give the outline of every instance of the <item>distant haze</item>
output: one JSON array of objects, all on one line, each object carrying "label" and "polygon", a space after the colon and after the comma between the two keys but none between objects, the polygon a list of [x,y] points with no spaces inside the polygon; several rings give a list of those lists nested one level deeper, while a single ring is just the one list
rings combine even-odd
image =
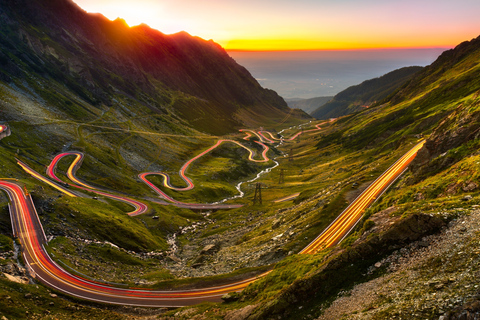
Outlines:
[{"label": "distant haze", "polygon": [[342,51],[307,51],[253,52],[229,51],[230,55],[241,65],[247,68],[262,86],[275,90],[284,98],[309,98],[334,95],[350,86],[359,84],[363,81],[381,76],[396,69],[407,66],[425,66],[431,64],[444,51],[449,48],[434,48],[430,49],[405,49]]}]

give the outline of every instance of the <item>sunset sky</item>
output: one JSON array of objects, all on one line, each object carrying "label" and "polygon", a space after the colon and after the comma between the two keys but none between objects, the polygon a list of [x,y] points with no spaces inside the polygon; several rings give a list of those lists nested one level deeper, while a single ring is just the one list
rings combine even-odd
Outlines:
[{"label": "sunset sky", "polygon": [[131,26],[144,23],[167,34],[185,31],[192,35],[214,40],[229,50],[299,50],[432,47],[450,47],[480,35],[480,0],[294,0],[169,0],[73,0],[88,12],[100,12],[111,20],[121,17]]}]

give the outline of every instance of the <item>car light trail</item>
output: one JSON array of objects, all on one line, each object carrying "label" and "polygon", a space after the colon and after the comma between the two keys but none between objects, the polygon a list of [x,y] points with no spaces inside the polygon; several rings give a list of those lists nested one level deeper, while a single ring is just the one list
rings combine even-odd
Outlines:
[{"label": "car light trail", "polygon": [[186,203],[180,202],[174,199],[161,190],[151,182],[147,180],[147,176],[152,175],[158,175],[163,177],[163,186],[176,191],[186,191],[194,189],[194,184],[192,180],[186,176],[186,171],[191,164],[196,160],[217,148],[224,143],[233,143],[243,148],[249,152],[248,160],[255,162],[267,162],[271,160],[266,156],[270,148],[261,142],[254,141],[263,147],[262,156],[261,160],[254,159],[255,155],[254,151],[238,142],[233,140],[222,139],[217,141],[214,145],[186,162],[179,171],[179,174],[188,186],[186,187],[175,187],[170,182],[170,177],[167,173],[159,172],[148,172],[139,174],[139,178],[164,199],[172,202],[177,205],[187,207],[195,207],[204,206],[207,208],[222,208],[226,206],[222,205],[205,205]]},{"label": "car light trail", "polygon": [[77,195],[68,190],[64,187],[59,185],[56,183],[49,180],[41,175],[37,172],[21,161],[17,159],[17,162],[20,167],[26,172],[38,180],[42,181],[42,182],[46,183],[59,191],[67,195],[72,197],[76,197]]},{"label": "car light trail", "polygon": [[60,154],[55,157],[47,168],[47,175],[53,179],[62,183],[64,183],[61,179],[56,176],[56,167],[59,161],[64,157],[71,156],[75,156],[75,158],[67,170],[67,177],[76,184],[67,184],[73,187],[86,191],[93,192],[102,196],[123,202],[133,206],[135,210],[126,214],[132,216],[136,216],[145,213],[148,209],[147,205],[139,201],[123,196],[119,196],[108,193],[97,189],[83,182],[76,178],[75,174],[81,164],[83,160],[84,154],[80,152],[65,152]]},{"label": "car light trail", "polygon": [[47,168],[47,175],[53,179],[57,180],[58,182],[63,183],[63,181],[59,179],[56,175],[56,167],[61,158],[71,155],[74,155],[75,157],[74,161],[71,164],[67,170],[67,177],[76,184],[84,187],[90,189],[96,189],[96,188],[82,182],[75,176],[76,172],[80,166],[82,162],[84,157],[83,153],[77,152],[65,152],[60,154],[55,157]]},{"label": "car light trail", "polygon": [[425,141],[422,141],[410,150],[389,168],[364,191],[315,239],[300,252],[302,254],[315,253],[324,248],[331,247],[339,242],[351,231],[361,218],[365,209],[372,203],[400,176],[415,157],[418,151],[422,148]]},{"label": "car light trail", "polygon": [[200,289],[163,291],[143,289],[119,288],[99,282],[88,280],[76,275],[70,274],[53,261],[44,248],[46,241],[45,235],[31,198],[26,196],[22,188],[15,182],[0,180],[0,189],[4,190],[9,197],[11,204],[10,210],[14,235],[18,237],[23,248],[23,257],[30,274],[41,282],[66,294],[93,301],[125,305],[146,306],[155,307],[168,306],[175,307],[195,304],[205,301],[219,301],[222,295],[229,292],[242,290],[250,283],[267,274],[267,273],[247,279],[229,284]]}]

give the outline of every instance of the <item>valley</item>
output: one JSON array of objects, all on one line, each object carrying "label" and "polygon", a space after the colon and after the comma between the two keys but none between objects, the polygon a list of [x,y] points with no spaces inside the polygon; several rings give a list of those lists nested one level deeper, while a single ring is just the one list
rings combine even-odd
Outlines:
[{"label": "valley", "polygon": [[[430,66],[403,68],[338,92],[315,120],[302,110],[290,108],[276,92],[264,87],[219,44],[183,32],[167,35],[144,24],[130,28],[123,19],[109,20],[100,14],[89,14],[70,0],[17,0],[0,2],[0,258],[0,319],[160,319],[164,320],[359,319],[470,319],[480,314],[479,276],[480,154],[480,37],[464,42],[442,53]],[[343,52],[370,60],[371,50]],[[305,61],[292,62],[291,67],[315,63],[305,58],[314,53],[304,52]],[[311,99],[302,105],[310,107],[320,99]]]},{"label": "valley", "polygon": [[[80,297],[89,300],[125,305],[142,306],[164,306],[168,307],[188,305],[206,301],[218,301],[224,294],[242,289],[259,278],[266,276],[269,272],[231,284],[216,287],[178,291],[150,291],[127,288],[119,288],[109,285],[110,281],[99,282],[87,276],[90,280],[85,279],[85,274],[74,270],[77,276],[67,273],[49,256],[48,252],[43,249],[48,241],[31,197],[16,183],[4,181],[0,187],[7,192],[12,205],[10,212],[14,233],[23,248],[23,257],[29,275],[50,287],[72,296]],[[385,173],[386,177],[377,179],[352,205],[357,207],[352,215],[347,209],[344,213],[346,217],[342,223],[342,215],[337,219],[318,237],[299,253],[315,253],[319,247],[324,248],[332,246],[347,235],[349,231],[361,218],[361,214],[370,203],[391,184],[411,161],[417,152],[424,144],[420,143],[409,152]],[[61,184],[54,185],[42,176],[41,181],[48,182],[52,186],[72,197],[82,196],[73,194],[63,187],[67,184],[58,178],[55,173],[57,164],[63,157],[75,155],[74,160],[68,168],[67,176],[73,183],[68,185],[103,196],[131,204],[136,210],[127,214],[131,216],[137,216],[149,211],[147,205],[129,198],[116,196],[103,192],[79,180],[75,175],[83,159],[83,154],[76,152],[65,152],[55,157],[47,169],[48,176]],[[238,142],[231,140],[220,140],[213,146],[187,161],[178,172],[188,187],[180,188],[173,187],[169,181],[169,176],[162,173],[155,173],[164,177],[163,187],[179,191],[187,191],[194,188],[194,183],[186,175],[187,168],[196,160],[207,154],[225,142],[232,142],[238,146],[247,150],[249,154],[248,160],[254,162],[269,162],[267,155],[269,148],[264,143],[274,143],[273,139],[283,142],[292,141],[305,133],[316,133],[322,130],[318,124],[315,129],[298,132],[288,139],[278,138],[269,132],[262,131],[256,132],[250,130],[244,140],[254,135],[264,142],[258,142],[263,148],[261,160],[254,160],[255,153]],[[176,203],[177,201],[167,196],[153,184],[149,184],[164,199]],[[212,210],[222,209],[222,205],[216,205],[205,208]],[[17,161],[29,174],[33,171],[21,162]],[[328,234],[333,234],[333,238],[322,239]],[[40,175],[34,172],[34,177]],[[193,205],[192,209],[199,209]],[[270,138],[264,136],[269,134]]]}]

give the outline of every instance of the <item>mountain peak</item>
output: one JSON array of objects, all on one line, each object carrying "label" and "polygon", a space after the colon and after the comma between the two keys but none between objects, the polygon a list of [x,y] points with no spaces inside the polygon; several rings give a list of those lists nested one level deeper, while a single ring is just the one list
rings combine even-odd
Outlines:
[{"label": "mountain peak", "polygon": [[[16,65],[30,65],[24,73],[36,73],[41,79],[46,73],[55,79],[68,78],[67,84],[84,95],[91,103],[112,105],[115,98],[112,93],[117,92],[135,97],[151,96],[143,99],[147,105],[158,104],[151,101],[170,101],[170,96],[177,96],[180,92],[185,100],[174,98],[175,104],[171,106],[179,116],[198,129],[217,134],[235,130],[246,125],[257,125],[254,119],[265,121],[269,118],[283,119],[290,110],[282,98],[273,92],[262,88],[246,69],[239,65],[217,44],[190,35],[184,31],[171,35],[166,35],[144,24],[131,28],[121,17],[111,21],[100,15],[87,13],[70,0],[41,1],[37,0],[17,0],[13,6],[10,1],[0,3],[0,11],[5,12],[11,23],[6,23],[0,33],[0,48],[6,52],[13,50],[2,45],[10,42],[17,52],[22,52],[26,60]],[[17,10],[20,3],[22,10]]]},{"label": "mountain peak", "polygon": [[125,20],[125,19],[118,17],[113,21],[113,22],[118,25],[123,25],[121,26],[129,27],[129,26]]}]

